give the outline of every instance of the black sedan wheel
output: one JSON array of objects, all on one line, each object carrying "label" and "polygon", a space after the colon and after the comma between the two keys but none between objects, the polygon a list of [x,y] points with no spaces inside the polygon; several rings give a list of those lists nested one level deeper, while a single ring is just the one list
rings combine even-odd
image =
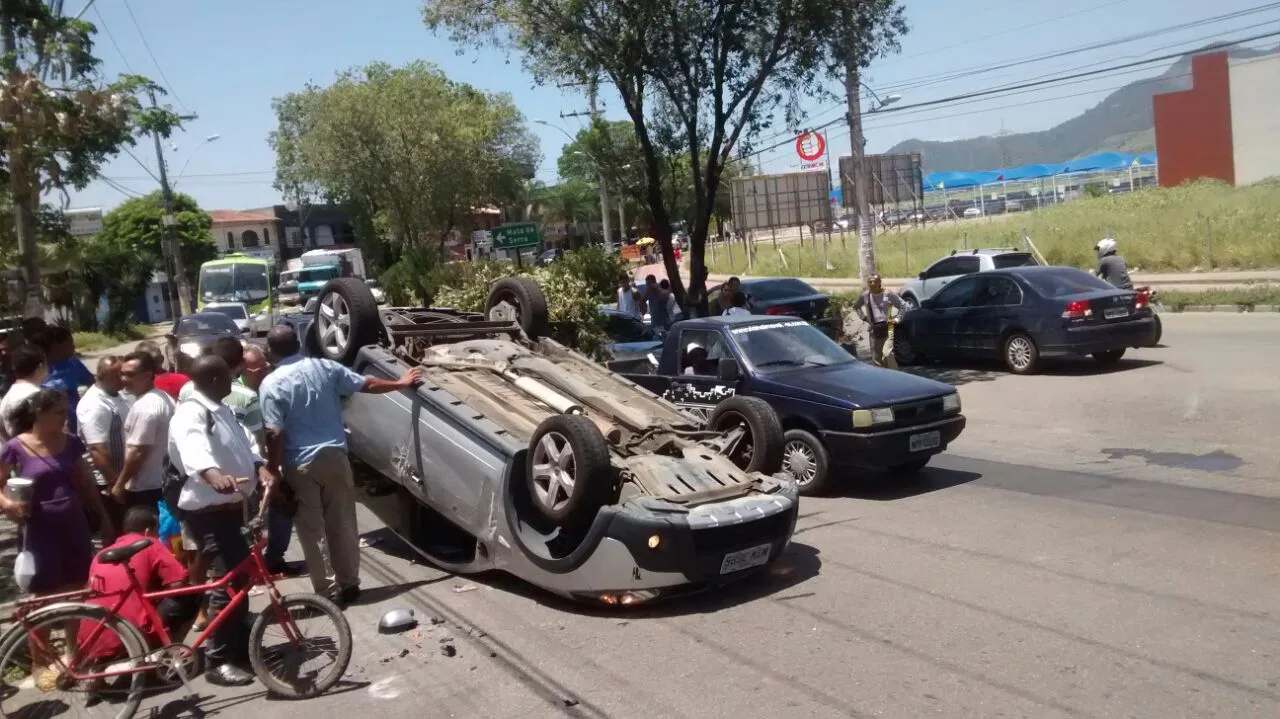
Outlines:
[{"label": "black sedan wheel", "polygon": [[913,294],[908,293],[901,296],[901,299],[906,310],[914,310],[919,308],[919,302]]},{"label": "black sedan wheel", "polygon": [[830,466],[829,456],[821,441],[811,433],[804,430],[794,429],[784,433],[783,471],[789,474],[796,483],[798,491],[802,496],[813,496],[822,494],[828,487],[830,480],[829,470]]},{"label": "black sedan wheel", "polygon": [[1095,353],[1091,356],[1102,365],[1115,365],[1124,355],[1127,350],[1119,349]]},{"label": "black sedan wheel", "polygon": [[1032,374],[1039,366],[1039,351],[1033,339],[1028,335],[1021,333],[1016,333],[1007,338],[1004,345],[1004,358],[1006,365],[1010,371],[1016,374]]}]

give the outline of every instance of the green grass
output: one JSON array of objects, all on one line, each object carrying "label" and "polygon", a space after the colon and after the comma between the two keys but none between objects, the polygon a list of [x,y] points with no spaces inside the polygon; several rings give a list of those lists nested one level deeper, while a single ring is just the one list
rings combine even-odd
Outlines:
[{"label": "green grass", "polygon": [[1159,299],[1167,308],[1179,311],[1189,306],[1204,305],[1237,305],[1251,308],[1258,305],[1280,305],[1280,285],[1269,284],[1242,288],[1228,288],[1198,292],[1159,291]]},{"label": "green grass", "polygon": [[72,334],[77,352],[92,352],[116,346],[129,342],[139,341],[146,338],[147,334],[143,329],[135,326],[131,326],[122,332],[116,333],[86,332],[76,332]]},{"label": "green grass", "polygon": [[[922,229],[884,232],[876,237],[877,270],[886,277],[910,277],[954,249],[982,247],[1024,247],[1023,228],[1049,263],[1091,268],[1097,263],[1091,247],[1110,232],[1132,269],[1150,272],[1178,272],[1217,269],[1268,269],[1280,267],[1280,181],[1269,181],[1237,189],[1218,182],[1206,181],[1173,188],[1155,188],[1129,194],[1080,199],[1070,203],[1002,218],[963,221]],[[835,234],[828,249],[833,269],[824,268],[821,243],[780,243],[787,258],[785,265],[767,239],[757,243],[753,274],[757,276],[857,277],[856,235],[847,232],[843,245]],[[731,264],[720,250],[710,272],[721,274],[742,274],[747,264],[738,245]]]}]

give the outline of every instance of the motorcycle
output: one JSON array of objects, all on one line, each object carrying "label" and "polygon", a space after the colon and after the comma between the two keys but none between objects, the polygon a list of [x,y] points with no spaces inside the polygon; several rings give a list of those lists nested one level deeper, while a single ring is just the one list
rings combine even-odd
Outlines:
[{"label": "motorcycle", "polygon": [[1152,334],[1147,343],[1143,347],[1159,347],[1162,336],[1162,324],[1160,315],[1165,309],[1159,298],[1158,291],[1148,286],[1134,288],[1138,295],[1137,303],[1139,307],[1145,306],[1151,309],[1154,322],[1154,328]]}]

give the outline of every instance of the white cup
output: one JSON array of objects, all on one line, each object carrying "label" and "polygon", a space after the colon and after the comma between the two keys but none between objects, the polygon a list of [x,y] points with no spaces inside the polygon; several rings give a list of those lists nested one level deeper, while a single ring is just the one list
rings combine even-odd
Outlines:
[{"label": "white cup", "polygon": [[10,500],[18,502],[29,502],[32,495],[34,483],[32,479],[20,477],[10,477],[5,485],[5,494]]}]

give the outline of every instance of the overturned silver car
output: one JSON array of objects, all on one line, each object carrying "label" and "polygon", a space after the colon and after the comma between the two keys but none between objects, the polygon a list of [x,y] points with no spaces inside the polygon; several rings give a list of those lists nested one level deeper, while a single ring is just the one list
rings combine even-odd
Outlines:
[{"label": "overturned silver car", "polygon": [[709,432],[694,417],[549,338],[546,300],[536,282],[508,277],[492,285],[485,314],[439,309],[378,307],[364,282],[334,279],[322,291],[307,338],[310,351],[341,362],[366,375],[396,378],[413,366],[423,367],[426,379],[412,391],[352,397],[345,411],[352,456],[395,484],[394,501],[372,502],[383,520],[436,565],[458,574],[502,569],[558,595],[592,603],[633,604],[679,590],[712,586],[741,578],[777,559],[791,538],[797,515],[796,486],[780,470],[783,440],[777,417],[763,401],[738,397],[721,410],[740,421],[717,424],[729,430]]}]

